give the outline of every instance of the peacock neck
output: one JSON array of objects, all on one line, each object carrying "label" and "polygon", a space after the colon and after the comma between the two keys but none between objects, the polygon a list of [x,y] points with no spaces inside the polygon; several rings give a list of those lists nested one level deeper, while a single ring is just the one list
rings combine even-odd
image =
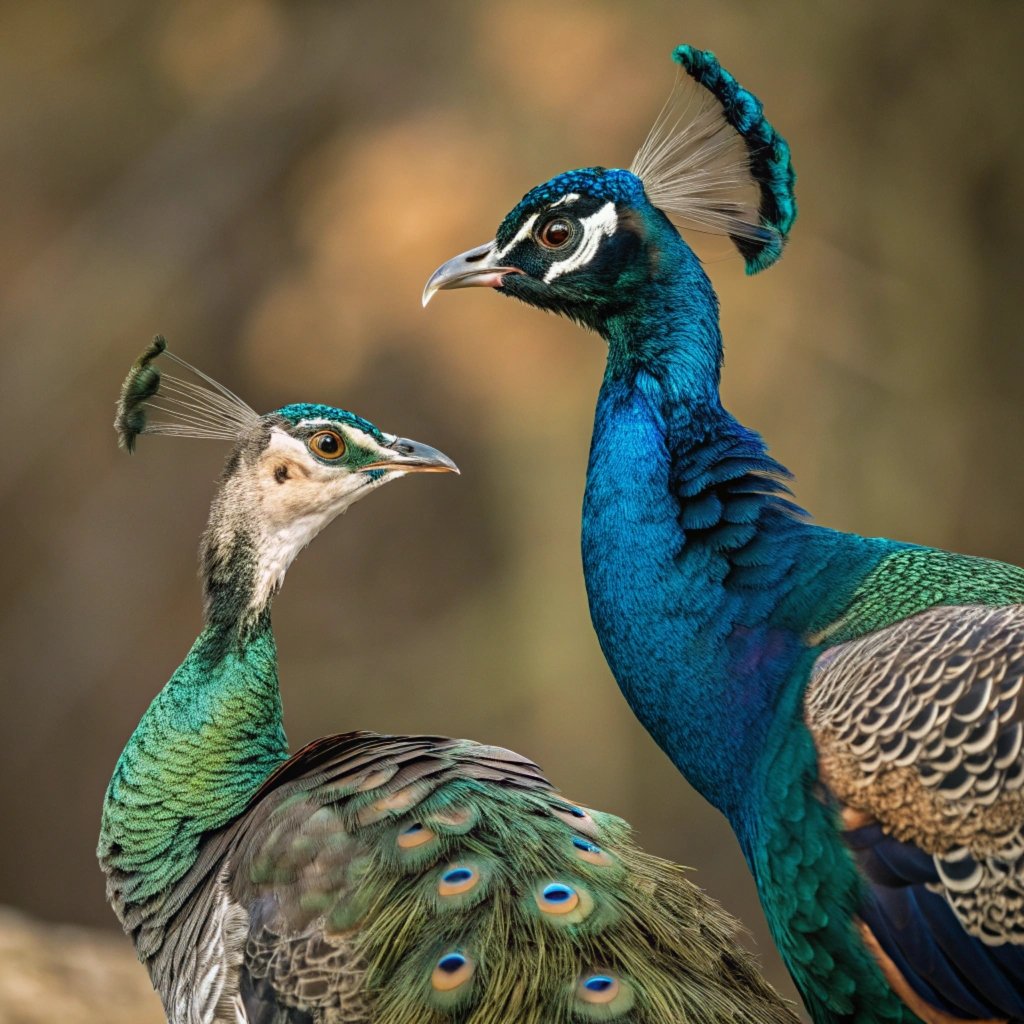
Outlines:
[{"label": "peacock neck", "polygon": [[206,564],[207,623],[188,654],[145,713],[119,759],[106,794],[98,855],[109,877],[112,900],[124,920],[130,907],[151,900],[184,874],[194,863],[202,836],[238,816],[272,770],[288,757],[278,683],[276,650],[270,618],[270,597],[260,600],[253,596],[261,574],[249,555],[254,547],[242,528],[214,571]]},{"label": "peacock neck", "polygon": [[639,719],[692,784],[735,822],[742,818],[763,758],[800,713],[799,692],[814,654],[806,639],[817,620],[828,622],[877,557],[862,539],[812,526],[785,497],[785,469],[768,455],[762,440],[723,409],[717,392],[721,349],[714,298],[701,272],[696,289],[685,279],[642,299],[629,315],[607,322],[602,331],[609,345],[609,360],[596,411],[583,514],[583,560],[592,619],[611,669]]}]

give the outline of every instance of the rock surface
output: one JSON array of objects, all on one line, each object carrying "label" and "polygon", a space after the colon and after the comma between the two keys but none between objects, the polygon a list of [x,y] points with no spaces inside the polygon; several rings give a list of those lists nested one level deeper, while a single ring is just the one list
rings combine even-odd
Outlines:
[{"label": "rock surface", "polygon": [[0,1024],[120,1024],[165,1024],[162,1009],[143,967],[137,961],[127,939],[111,932],[38,922],[8,908],[0,908]]}]

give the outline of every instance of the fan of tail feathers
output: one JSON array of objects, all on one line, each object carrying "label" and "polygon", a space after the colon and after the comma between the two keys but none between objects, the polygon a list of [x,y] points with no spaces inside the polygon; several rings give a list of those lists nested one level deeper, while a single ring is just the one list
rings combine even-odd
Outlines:
[{"label": "fan of tail feathers", "polygon": [[[137,359],[123,383],[118,402],[114,426],[121,446],[131,453],[140,434],[160,434],[233,441],[259,418],[257,413],[235,394],[193,366],[167,350],[166,339],[157,335],[153,342]],[[164,373],[153,362],[162,353],[198,379],[198,383]],[[153,419],[153,411],[164,414],[161,419]]]},{"label": "fan of tail feathers", "polygon": [[460,740],[353,733],[316,741],[270,776],[244,815],[207,841],[192,872],[156,901],[116,907],[147,965],[172,1020],[267,1024],[437,1024],[565,1024],[609,1020],[637,1024],[795,1024],[795,1018],[734,939],[735,923],[674,865],[645,854],[630,841],[628,825],[613,816],[584,809],[558,796],[535,765],[513,752]]},{"label": "fan of tail feathers", "polygon": [[795,179],[787,142],[764,117],[761,102],[720,65],[714,54],[685,44],[677,47],[672,56],[684,71],[629,169],[643,182],[649,201],[686,226],[729,236],[745,260],[747,273],[753,274],[772,265],[779,258],[797,213],[793,188]]}]

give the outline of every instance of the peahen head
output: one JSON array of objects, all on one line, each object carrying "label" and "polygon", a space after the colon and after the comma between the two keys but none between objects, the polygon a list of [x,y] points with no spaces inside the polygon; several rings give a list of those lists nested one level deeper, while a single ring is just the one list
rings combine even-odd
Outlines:
[{"label": "peahen head", "polygon": [[[432,447],[385,432],[356,414],[329,405],[291,404],[260,416],[232,392],[167,351],[165,341],[159,336],[134,364],[122,387],[115,424],[121,445],[131,452],[140,433],[221,439],[232,443],[202,542],[202,569],[208,619],[242,626],[267,607],[295,556],[332,520],[370,492],[409,473],[459,472],[453,460]],[[162,354],[196,376],[198,383],[163,373],[154,362]]]},{"label": "peahen head", "polygon": [[721,67],[713,54],[683,45],[672,56],[685,72],[629,169],[586,168],[563,173],[532,189],[505,217],[492,241],[453,258],[433,273],[424,290],[424,305],[439,290],[486,285],[540,308],[562,314],[602,332],[613,318],[626,316],[641,304],[657,306],[661,290],[692,288],[702,301],[714,301],[700,263],[673,223],[730,237],[753,274],[777,261],[796,213],[788,145],[764,118],[760,102]]}]

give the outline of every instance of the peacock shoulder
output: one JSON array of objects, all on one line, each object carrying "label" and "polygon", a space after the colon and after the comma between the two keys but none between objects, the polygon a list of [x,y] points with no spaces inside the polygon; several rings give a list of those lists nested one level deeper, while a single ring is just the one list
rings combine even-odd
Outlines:
[{"label": "peacock shoulder", "polygon": [[953,553],[939,549],[907,545],[893,545],[893,550],[884,556],[863,579],[839,616],[810,636],[812,645],[841,643],[887,627],[935,606],[1001,606],[1024,603],[1024,568],[985,558]]}]

